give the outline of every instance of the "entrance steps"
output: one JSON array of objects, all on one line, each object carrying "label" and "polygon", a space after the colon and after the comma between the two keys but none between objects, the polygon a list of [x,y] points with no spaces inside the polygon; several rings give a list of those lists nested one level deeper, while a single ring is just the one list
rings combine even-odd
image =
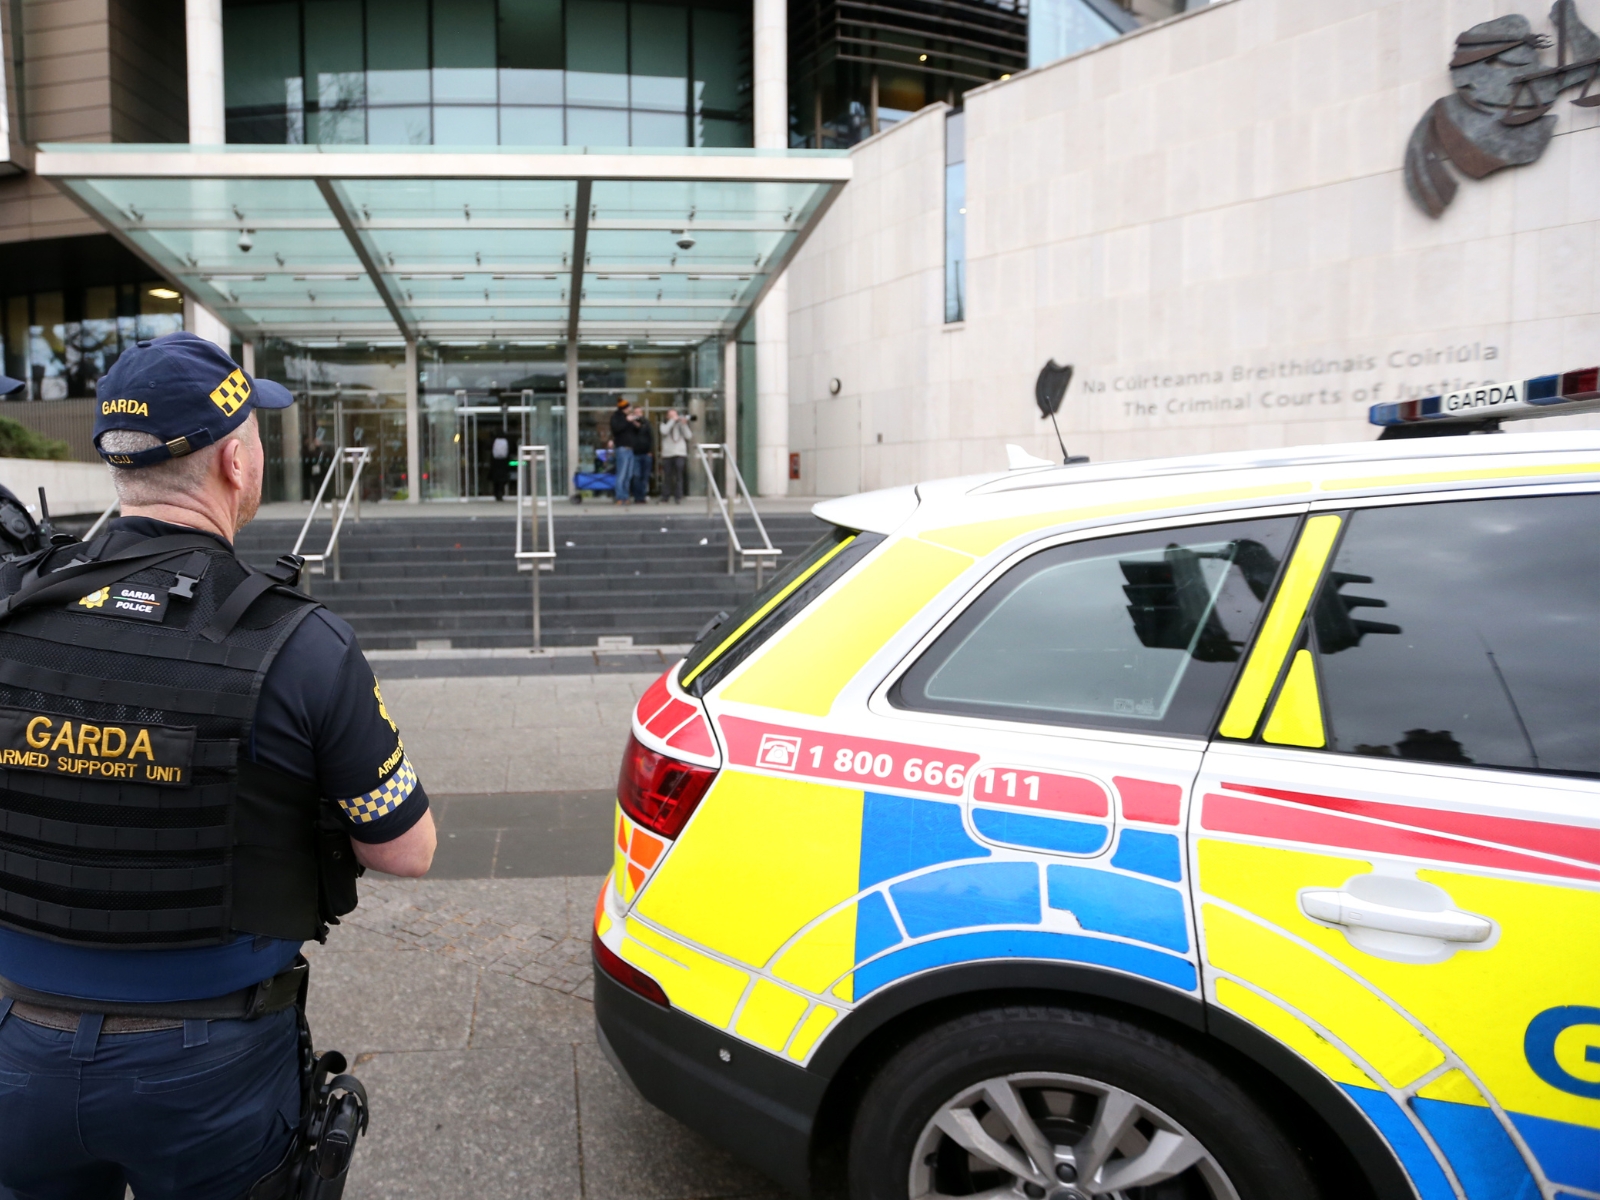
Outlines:
[{"label": "entrance steps", "polygon": [[[514,568],[515,525],[510,504],[504,516],[385,517],[346,522],[340,540],[341,580],[328,575],[308,578],[314,595],[351,624],[365,649],[409,649],[448,638],[452,648],[519,648],[531,645],[531,579]],[[563,514],[559,501],[555,518],[556,569],[541,576],[542,639],[546,646],[594,647],[600,637],[632,636],[635,646],[688,644],[710,616],[721,610],[731,611],[754,592],[754,569],[727,575],[727,534],[720,517],[705,517],[697,505],[598,515]],[[265,565],[292,547],[300,523],[260,519],[241,532],[237,547],[245,560]],[[774,544],[783,549],[779,570],[824,531],[825,525],[806,512],[761,513]],[[329,527],[320,521],[306,542],[320,547]],[[750,542],[754,524],[743,514],[738,523],[741,538]]]}]

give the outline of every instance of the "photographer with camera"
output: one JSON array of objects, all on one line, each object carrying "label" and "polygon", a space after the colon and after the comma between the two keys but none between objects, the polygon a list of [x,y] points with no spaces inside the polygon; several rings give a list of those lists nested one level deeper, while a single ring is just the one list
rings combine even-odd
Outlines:
[{"label": "photographer with camera", "polygon": [[689,447],[692,437],[691,423],[674,408],[667,411],[660,430],[661,456],[663,473],[662,502],[681,503],[685,493]]}]

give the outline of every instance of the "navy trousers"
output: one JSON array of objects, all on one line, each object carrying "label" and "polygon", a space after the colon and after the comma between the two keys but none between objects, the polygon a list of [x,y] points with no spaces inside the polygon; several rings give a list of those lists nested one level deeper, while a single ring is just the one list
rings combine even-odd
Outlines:
[{"label": "navy trousers", "polygon": [[129,1184],[137,1200],[241,1200],[252,1184],[280,1161],[298,1124],[300,1105],[295,1010],[291,1008],[251,1021],[189,1021],[181,1029],[101,1035],[94,1017],[81,1023],[76,1033],[40,1027],[7,1012],[0,1021],[0,1193],[8,1190],[19,1200],[121,1200]]}]

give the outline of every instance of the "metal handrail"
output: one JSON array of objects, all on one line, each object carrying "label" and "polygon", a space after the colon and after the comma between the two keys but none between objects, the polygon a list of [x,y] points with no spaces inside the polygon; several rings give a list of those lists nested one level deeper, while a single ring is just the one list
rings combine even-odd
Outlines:
[{"label": "metal handrail", "polygon": [[86,543],[92,540],[120,507],[120,496],[112,501],[91,526],[83,536],[82,541]]},{"label": "metal handrail", "polygon": [[[714,509],[721,514],[729,537],[728,575],[736,574],[736,555],[739,568],[749,565],[749,560],[754,559],[757,589],[762,588],[764,568],[767,560],[781,556],[782,550],[774,547],[732,454],[725,444],[711,444],[696,442],[696,448],[707,481],[708,516]],[[737,503],[741,494],[763,543],[760,547],[747,548],[742,545],[736,531],[731,505]],[[712,460],[721,460],[725,470],[725,484],[731,478],[728,496],[717,486]]]},{"label": "metal handrail", "polygon": [[324,475],[310,511],[295,542],[292,553],[299,555],[311,527],[320,509],[329,485],[336,473],[335,468],[340,461],[352,465],[351,479],[342,500],[327,543],[323,552],[304,554],[305,563],[302,578],[309,592],[309,574],[327,574],[327,562],[331,559],[334,566],[334,581],[342,579],[338,549],[338,543],[344,521],[353,499],[356,505],[356,521],[360,519],[359,487],[361,474],[371,455],[371,447],[344,447]]},{"label": "metal handrail", "polygon": [[[516,508],[516,534],[514,556],[517,571],[529,571],[532,576],[532,630],[534,651],[542,650],[540,575],[546,571],[554,571],[556,554],[554,535],[550,446],[544,445],[522,445],[518,449]],[[531,549],[524,549],[524,510],[531,516]],[[538,509],[542,506],[545,511],[544,549],[540,549],[541,535]],[[543,497],[539,495],[537,466],[543,463]]]}]

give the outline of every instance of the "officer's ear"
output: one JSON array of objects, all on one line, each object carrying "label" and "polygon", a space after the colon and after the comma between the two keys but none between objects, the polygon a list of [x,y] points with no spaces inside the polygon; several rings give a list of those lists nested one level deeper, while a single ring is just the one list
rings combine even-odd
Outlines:
[{"label": "officer's ear", "polygon": [[256,413],[252,411],[247,419],[218,444],[217,463],[224,480],[232,489],[246,490],[251,484],[253,473],[253,459],[260,444]]}]

